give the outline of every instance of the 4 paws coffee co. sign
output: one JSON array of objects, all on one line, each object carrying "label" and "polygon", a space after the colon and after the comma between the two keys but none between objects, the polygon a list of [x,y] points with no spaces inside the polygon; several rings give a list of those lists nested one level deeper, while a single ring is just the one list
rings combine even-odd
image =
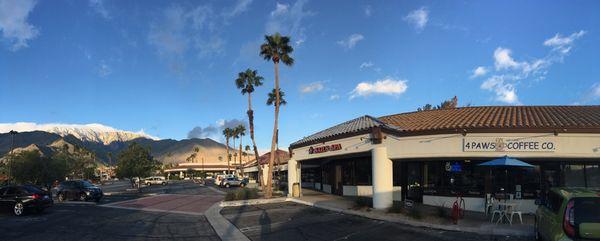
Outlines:
[{"label": "4 paws coffee co. sign", "polygon": [[333,151],[337,151],[342,149],[342,145],[340,144],[330,144],[332,145],[318,146],[314,147],[310,147],[308,151],[310,155],[311,154],[315,154],[328,152]]},{"label": "4 paws coffee co. sign", "polygon": [[554,140],[550,138],[482,138],[477,137],[473,138],[463,138],[463,151],[466,152],[554,152],[557,147]]}]

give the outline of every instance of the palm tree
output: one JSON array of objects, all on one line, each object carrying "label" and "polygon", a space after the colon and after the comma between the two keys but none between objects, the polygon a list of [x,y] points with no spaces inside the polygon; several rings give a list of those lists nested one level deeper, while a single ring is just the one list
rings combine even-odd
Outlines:
[{"label": "palm tree", "polygon": [[243,176],[242,159],[242,142],[243,136],[245,136],[246,129],[244,125],[240,124],[235,128],[238,135],[240,139],[239,144],[239,158],[240,170],[240,174]]},{"label": "palm tree", "polygon": [[[272,92],[268,93],[268,98],[266,104],[268,105],[272,105],[275,103],[276,97],[275,89],[273,89]],[[284,91],[279,90],[279,101],[280,105],[286,105],[287,103],[288,102],[284,99],[285,93]]]},{"label": "palm tree", "polygon": [[[200,148],[196,147],[195,146],[194,151],[197,155],[199,153],[199,149]],[[196,158],[196,155],[195,156]]]},{"label": "palm tree", "polygon": [[260,48],[260,54],[265,60],[274,62],[275,81],[274,85],[275,93],[275,103],[274,124],[271,147],[271,154],[269,160],[269,170],[267,178],[267,189],[265,193],[266,198],[272,198],[272,174],[274,158],[273,154],[275,151],[278,132],[278,121],[280,101],[279,84],[279,61],[288,66],[292,66],[295,60],[289,55],[293,52],[293,48],[290,44],[290,38],[287,36],[281,36],[278,32],[273,35],[265,35],[265,43],[262,44]]},{"label": "palm tree", "polygon": [[236,139],[239,138],[239,133],[237,127],[235,127],[230,130],[232,130],[233,146],[234,149],[233,154],[233,163],[235,164],[237,161],[237,155],[235,150],[236,146]]},{"label": "palm tree", "polygon": [[[248,114],[250,136],[253,146],[254,155],[257,157],[259,156],[254,133],[254,118],[252,106],[252,93],[254,92],[255,88],[262,85],[262,80],[264,79],[262,76],[258,75],[256,70],[247,69],[246,71],[238,73],[238,77],[235,81],[237,88],[241,90],[242,95],[247,94],[248,96],[248,107],[247,116]],[[259,186],[262,186],[262,168],[259,164],[258,166],[258,172],[259,180],[258,182]],[[245,146],[247,147],[246,151],[249,151],[249,146]]]},{"label": "palm tree", "polygon": [[250,155],[248,153],[251,149],[249,145],[246,145],[244,149],[245,149],[245,151],[247,159],[246,161],[248,162],[249,161],[249,157]]},{"label": "palm tree", "polygon": [[226,144],[227,162],[227,166],[228,174],[230,171],[230,166],[231,156],[229,153],[229,138],[231,138],[232,134],[232,129],[230,128],[225,128],[222,132],[226,140]]}]

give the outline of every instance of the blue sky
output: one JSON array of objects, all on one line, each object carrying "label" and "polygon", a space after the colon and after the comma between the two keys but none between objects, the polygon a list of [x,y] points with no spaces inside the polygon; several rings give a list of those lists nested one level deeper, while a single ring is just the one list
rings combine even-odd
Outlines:
[{"label": "blue sky", "polygon": [[273,87],[273,64],[258,57],[258,47],[267,33],[279,32],[291,36],[294,47],[295,66],[281,68],[281,84],[289,103],[281,111],[280,143],[283,147],[300,138],[332,125],[366,114],[376,116],[412,111],[427,103],[436,104],[457,95],[460,105],[568,105],[600,103],[600,14],[600,4],[596,1],[434,1],[258,1],[254,0],[220,1],[112,1],[108,0],[76,1],[0,0],[0,105],[4,107],[0,115],[0,123],[28,122],[81,124],[99,123],[119,129],[145,132],[159,138],[185,139],[193,128],[192,136],[218,138],[220,127],[246,119],[247,100],[233,85],[237,73],[248,68],[256,69],[265,79],[265,85],[254,94],[258,144],[262,150],[269,149],[274,109],[265,105],[267,92]]}]

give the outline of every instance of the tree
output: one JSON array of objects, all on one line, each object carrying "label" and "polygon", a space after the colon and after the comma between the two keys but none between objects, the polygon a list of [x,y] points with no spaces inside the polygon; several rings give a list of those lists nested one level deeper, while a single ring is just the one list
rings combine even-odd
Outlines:
[{"label": "tree", "polygon": [[458,100],[457,96],[455,96],[449,100],[447,100],[443,101],[440,105],[434,106],[430,105],[432,104],[427,104],[422,107],[420,107],[416,110],[419,111],[423,111],[441,109],[450,109],[457,108],[458,106]]},{"label": "tree", "polygon": [[247,153],[249,153],[251,149],[249,145],[246,145],[244,149],[246,154],[245,156],[247,157],[246,162],[250,161],[249,158],[250,154]]},{"label": "tree", "polygon": [[127,178],[131,179],[135,177],[142,178],[149,176],[155,172],[160,167],[160,163],[156,160],[155,160],[151,154],[151,151],[149,147],[146,148],[142,146],[135,142],[133,142],[126,149],[119,153],[118,158],[116,173],[119,178]]},{"label": "tree", "polygon": [[[238,73],[238,77],[235,81],[237,88],[241,90],[242,95],[247,94],[248,96],[248,109],[247,113],[249,122],[248,121],[249,126],[250,136],[253,146],[253,149],[255,157],[259,156],[258,150],[255,139],[254,126],[254,116],[252,106],[252,94],[256,87],[260,86],[263,84],[262,80],[264,79],[262,76],[258,75],[256,70],[247,69],[245,72]],[[258,172],[259,180],[258,182],[259,186],[262,186],[262,166],[258,165]]]},{"label": "tree", "polygon": [[245,126],[241,124],[235,128],[236,130],[236,132],[240,139],[239,142],[239,161],[240,167],[239,165],[241,175],[243,176],[244,174],[242,166],[242,140],[244,135],[245,137],[246,130]]},{"label": "tree", "polygon": [[[294,64],[294,59],[289,55],[293,52],[293,48],[290,44],[290,38],[287,36],[281,36],[278,32],[273,35],[265,35],[265,42],[260,47],[260,54],[265,60],[274,62],[275,81],[274,86],[275,102],[274,123],[271,147],[271,153],[275,152],[278,133],[278,121],[280,101],[279,84],[279,64],[281,61],[284,65],[291,66]],[[272,174],[274,158],[274,155],[270,155],[269,162],[269,170],[267,176],[267,184],[265,192],[265,198],[272,198]]]},{"label": "tree", "polygon": [[228,174],[230,171],[230,166],[231,156],[229,153],[229,138],[233,137],[232,136],[232,129],[230,128],[225,128],[222,132],[226,140],[226,146],[227,162],[227,166]]},{"label": "tree", "polygon": [[67,172],[67,167],[65,162],[57,158],[46,157],[41,155],[39,151],[25,151],[15,154],[11,157],[13,162],[11,168],[12,178],[18,183],[26,184],[27,183],[49,187],[54,180],[62,180]]},{"label": "tree", "polygon": [[[276,97],[275,89],[273,89],[272,92],[268,93],[268,98],[266,102],[267,105],[272,105],[275,103]],[[284,98],[286,93],[280,90],[279,91],[279,96],[280,102],[279,100],[280,105],[286,105],[287,103],[287,102]]]}]

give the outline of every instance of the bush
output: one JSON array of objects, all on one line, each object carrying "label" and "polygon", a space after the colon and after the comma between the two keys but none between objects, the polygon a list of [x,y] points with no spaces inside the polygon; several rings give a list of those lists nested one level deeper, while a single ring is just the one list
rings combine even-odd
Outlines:
[{"label": "bush", "polygon": [[448,215],[447,216],[447,211],[445,207],[443,206],[437,206],[436,209],[436,213],[438,217],[442,218],[446,218]]},{"label": "bush", "polygon": [[403,210],[403,203],[401,202],[394,202],[392,206],[388,210],[389,213],[401,213]]},{"label": "bush", "polygon": [[372,207],[372,198],[366,197],[357,197],[355,200],[355,207],[358,208],[368,207]]},{"label": "bush", "polygon": [[227,192],[226,196],[225,197],[225,201],[246,200],[251,199],[255,199],[259,197],[258,193],[258,189],[254,188],[241,188],[236,190]]},{"label": "bush", "polygon": [[408,210],[408,216],[411,217],[415,219],[421,219],[423,215],[422,214],[421,210],[415,207],[413,207]]}]

